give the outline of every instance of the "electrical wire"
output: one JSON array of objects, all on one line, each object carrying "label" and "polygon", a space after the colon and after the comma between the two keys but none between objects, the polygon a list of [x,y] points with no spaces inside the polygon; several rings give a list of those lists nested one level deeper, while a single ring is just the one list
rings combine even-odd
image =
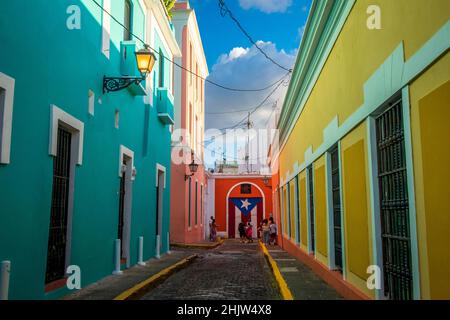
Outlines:
[{"label": "electrical wire", "polygon": [[[232,110],[221,112],[205,112],[205,114],[210,115],[219,115],[230,114],[237,113],[248,112],[254,109],[254,107],[252,107],[250,108],[238,110]],[[267,102],[264,106],[271,104],[270,101],[268,104]]]},{"label": "electrical wire", "polygon": [[141,42],[146,48],[150,49],[163,58],[174,65],[194,76],[212,85],[225,90],[237,92],[258,92],[265,91],[271,88],[276,85],[283,80],[284,77],[277,81],[265,87],[256,89],[244,89],[234,88],[223,85],[201,76],[181,65],[169,58],[162,54],[157,50],[153,48],[149,45],[142,39],[135,34],[127,27],[109,12],[100,5],[96,0],[92,0],[95,5],[96,5],[105,13],[125,30],[129,32],[131,36]]},{"label": "electrical wire", "polygon": [[232,12],[227,6],[224,0],[218,0],[219,2],[220,13],[222,17],[224,17],[228,15],[236,24],[241,31],[247,38],[265,57],[267,59],[275,65],[282,69],[291,73],[293,69],[289,69],[281,65],[268,55],[258,44],[245,29],[242,25],[237,18],[235,18]]},{"label": "electrical wire", "polygon": [[[234,125],[232,126],[219,129],[218,130],[223,132],[221,134],[213,136],[215,137],[219,137],[225,135],[227,130],[232,130],[237,128],[245,123],[252,114],[253,114],[266,104],[266,103],[271,97],[281,86],[281,85],[285,85],[286,82],[285,79],[282,79],[283,81],[279,83],[259,105],[252,109],[250,109],[249,115],[247,115],[241,120]],[[286,74],[284,78],[290,76],[290,74]]]}]

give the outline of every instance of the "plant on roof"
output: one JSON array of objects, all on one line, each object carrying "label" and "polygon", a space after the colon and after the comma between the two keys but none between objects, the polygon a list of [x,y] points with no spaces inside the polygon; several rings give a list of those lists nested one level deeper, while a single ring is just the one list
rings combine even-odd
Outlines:
[{"label": "plant on roof", "polygon": [[175,4],[176,0],[163,0],[163,2],[165,6],[170,18],[172,18],[172,10]]}]

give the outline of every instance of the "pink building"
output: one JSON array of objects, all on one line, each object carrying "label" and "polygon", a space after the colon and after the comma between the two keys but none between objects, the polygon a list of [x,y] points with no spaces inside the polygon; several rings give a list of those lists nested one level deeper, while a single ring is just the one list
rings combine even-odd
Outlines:
[{"label": "pink building", "polygon": [[[208,76],[208,67],[203,49],[202,42],[194,10],[190,8],[189,1],[178,1],[174,7],[172,21],[175,29],[175,33],[178,44],[182,51],[182,58],[177,58],[176,62],[188,70],[192,70],[193,74],[179,68],[174,69],[175,122],[172,143],[171,198],[171,213],[170,234],[172,243],[195,243],[205,239],[204,217],[206,182],[203,161],[204,155],[203,148],[205,121],[204,113],[205,105],[205,84],[203,79]],[[188,165],[191,161],[191,154],[193,154],[195,163],[199,164],[198,171],[192,176]],[[179,163],[180,158],[184,158],[183,163]]]}]

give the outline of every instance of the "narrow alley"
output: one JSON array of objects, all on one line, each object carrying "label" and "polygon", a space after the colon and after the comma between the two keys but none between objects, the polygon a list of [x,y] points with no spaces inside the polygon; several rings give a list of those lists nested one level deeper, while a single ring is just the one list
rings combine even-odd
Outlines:
[{"label": "narrow alley", "polygon": [[284,301],[327,300],[450,300],[450,201],[445,201],[450,193],[450,31],[450,0],[69,0],[54,1],[4,0],[0,2],[0,102],[0,304],[5,300],[145,300],[145,306],[171,302],[173,307],[208,299],[209,308],[218,301],[264,301],[264,305],[281,305]]},{"label": "narrow alley", "polygon": [[247,244],[243,244],[236,240],[229,240],[216,249],[198,252],[199,256],[194,263],[170,277],[162,284],[144,296],[141,300],[216,300],[220,299],[231,300],[271,300],[280,299],[275,281],[266,262],[257,242]]}]

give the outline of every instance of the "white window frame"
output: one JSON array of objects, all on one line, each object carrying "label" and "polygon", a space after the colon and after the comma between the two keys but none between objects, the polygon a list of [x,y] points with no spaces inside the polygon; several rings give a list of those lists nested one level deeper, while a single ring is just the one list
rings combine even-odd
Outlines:
[{"label": "white window frame", "polygon": [[13,109],[14,97],[15,83],[15,79],[8,76],[0,72],[0,86],[4,91],[4,98],[3,105],[0,105],[1,110],[0,111],[1,118],[0,121],[0,164],[9,164],[10,162],[11,141],[12,129]]},{"label": "white window frame", "polygon": [[156,169],[155,186],[157,187],[159,186],[158,177],[158,172],[160,171],[164,173],[164,182],[163,189],[166,189],[166,175],[167,177],[166,171],[166,167],[158,163],[156,165]]},{"label": "white window frame", "polygon": [[[420,285],[421,277],[419,263],[419,255],[417,226],[415,196],[414,173],[412,147],[411,118],[410,111],[410,91],[409,86],[404,86],[402,90],[385,101],[375,112],[385,107],[388,102],[395,101],[397,98],[402,100],[402,112],[404,132],[405,155],[407,171],[407,180],[409,207],[410,246],[413,295],[414,300],[420,300],[421,296],[421,289]],[[367,130],[369,166],[370,190],[371,194],[372,228],[372,249],[374,253],[374,263],[380,267],[383,280],[384,274],[382,245],[381,232],[381,219],[380,198],[378,182],[378,153],[376,135],[376,126],[374,114],[372,114],[366,119],[367,125]],[[377,300],[384,300],[384,281],[381,281],[381,289],[375,291]]]},{"label": "white window frame", "polygon": [[84,123],[69,114],[55,105],[50,105],[50,129],[49,154],[53,156],[57,156],[57,143],[58,127],[61,125],[68,129],[72,132],[72,149],[74,157],[77,165],[81,166],[83,161],[84,128]]},{"label": "white window frame", "polygon": [[[131,159],[131,165],[132,171],[135,171],[134,162],[134,152],[130,149],[122,145],[120,145],[119,165],[119,168],[118,173],[119,177],[122,177],[123,173],[122,168],[124,157],[125,156]],[[134,172],[132,172],[131,179],[133,181],[135,180],[135,176]]]},{"label": "white window frame", "polygon": [[69,185],[68,206],[67,233],[66,256],[65,258],[66,267],[71,264],[72,233],[73,215],[74,196],[75,188],[75,168],[82,165],[83,155],[84,133],[84,123],[69,114],[55,105],[50,105],[50,126],[49,149],[49,154],[54,157],[57,157],[58,128],[62,127],[70,131],[72,135],[70,165],[70,176]]},{"label": "white window frame", "polygon": [[340,191],[341,221],[341,240],[342,262],[342,275],[345,280],[347,278],[346,267],[345,235],[344,217],[343,188],[343,183],[341,150],[341,141],[339,141],[329,149],[325,154],[326,160],[326,186],[327,194],[326,192],[328,231],[328,245],[329,249],[328,260],[328,267],[332,270],[336,270],[335,259],[334,225],[334,206],[333,202],[332,179],[331,151],[336,147],[338,154],[339,182],[340,186]]}]

